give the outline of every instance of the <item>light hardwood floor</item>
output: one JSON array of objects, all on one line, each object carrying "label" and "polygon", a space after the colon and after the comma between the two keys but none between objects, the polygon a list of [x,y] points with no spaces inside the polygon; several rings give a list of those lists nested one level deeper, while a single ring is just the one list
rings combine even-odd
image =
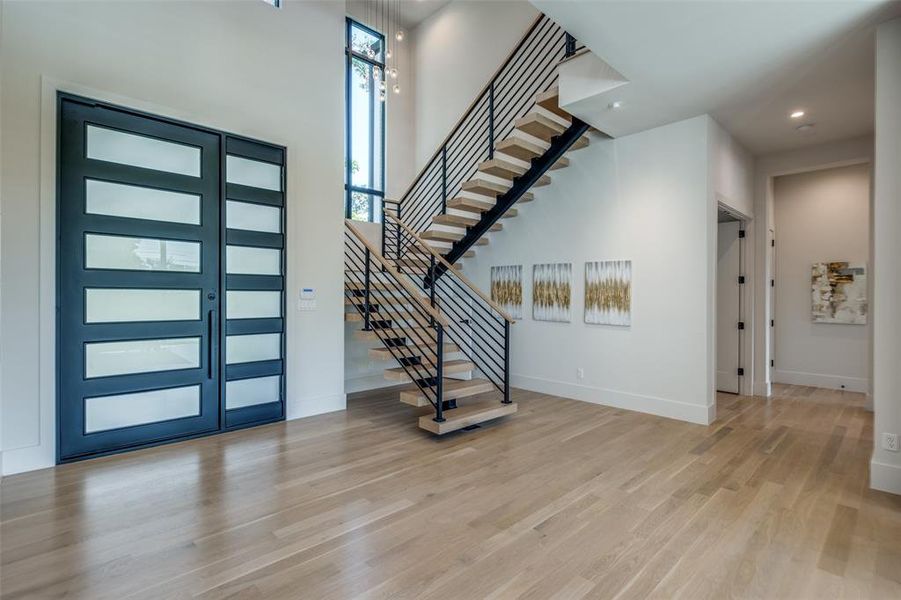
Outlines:
[{"label": "light hardwood floor", "polygon": [[706,427],[527,392],[516,392],[519,414],[474,431],[437,438],[417,428],[414,408],[398,403],[396,391],[355,396],[342,412],[6,478],[2,482],[1,577],[2,598],[313,598],[765,598],[901,598],[901,498],[867,489],[873,423],[860,395],[784,386],[773,399],[720,396],[717,423]]}]

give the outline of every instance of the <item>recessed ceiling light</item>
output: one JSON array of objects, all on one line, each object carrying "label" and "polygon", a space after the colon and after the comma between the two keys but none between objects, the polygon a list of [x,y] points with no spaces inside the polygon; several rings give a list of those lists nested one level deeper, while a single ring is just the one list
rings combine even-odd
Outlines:
[{"label": "recessed ceiling light", "polygon": [[609,107],[610,108],[616,110],[622,108],[624,103],[621,101],[614,101],[608,105]]},{"label": "recessed ceiling light", "polygon": [[814,124],[810,123],[806,123],[808,124],[803,124],[797,127],[796,130],[803,133],[806,132],[813,130],[814,126]]},{"label": "recessed ceiling light", "polygon": [[805,112],[802,110],[795,110],[797,111],[793,111],[790,115],[791,118],[796,119],[804,116]]}]

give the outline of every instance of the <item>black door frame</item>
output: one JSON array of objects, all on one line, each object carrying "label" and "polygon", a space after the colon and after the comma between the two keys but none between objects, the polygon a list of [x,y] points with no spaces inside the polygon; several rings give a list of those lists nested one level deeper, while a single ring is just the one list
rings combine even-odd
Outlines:
[{"label": "black door frame", "polygon": [[[57,93],[56,269],[56,354],[55,358],[56,456],[58,464],[159,445],[282,420],[285,416],[286,382],[286,202],[286,148],[217,130],[64,92]],[[85,328],[83,317],[77,324],[63,322],[62,299],[71,297],[72,275],[61,268],[64,248],[63,227],[72,225],[64,216],[76,212],[85,218],[85,205],[64,207],[62,203],[64,186],[72,184],[63,180],[63,159],[70,160],[62,145],[64,106],[68,103],[90,109],[101,108],[105,114],[129,122],[122,130],[140,133],[143,125],[150,136],[179,141],[167,135],[183,129],[189,136],[195,131],[198,139],[216,140],[217,153],[201,151],[202,171],[213,167],[219,172],[214,190],[219,202],[211,209],[219,223],[217,243],[212,251],[218,271],[215,331],[210,330],[207,318],[207,289],[200,288],[201,313],[197,332],[184,334],[185,321],[167,324],[163,322],[129,323],[129,339],[164,337],[163,332],[182,330],[174,336],[202,337],[200,369],[193,369],[117,376],[118,384],[134,378],[148,390],[179,386],[186,372],[201,371],[215,376],[218,408],[214,415],[200,415],[204,422],[200,429],[189,433],[180,433],[182,419],[128,427],[110,431],[110,439],[118,438],[114,433],[141,427],[151,434],[149,440],[98,451],[69,451],[63,447],[63,429],[81,425],[84,436],[84,402],[80,402],[81,418],[72,423],[72,406],[64,407],[62,385],[72,382],[63,377],[64,364],[77,363],[74,369],[84,372],[83,350],[75,359],[62,344],[67,328]],[[281,290],[281,317],[277,319],[256,319],[229,323],[226,318],[226,297],[229,283],[237,288]],[[227,366],[224,341],[227,333],[276,332],[280,333],[280,360]],[[279,276],[226,275],[226,243],[281,248],[281,267]],[[281,208],[280,235],[226,229],[226,199],[246,201],[277,206]],[[281,168],[281,192],[276,192],[226,183],[226,155],[232,155],[278,164]],[[280,374],[279,401],[226,411],[226,380]],[[197,226],[149,221],[131,223],[129,219],[91,215],[91,221],[115,225],[120,235],[172,237],[196,235]],[[143,186],[154,180],[171,190],[169,183],[180,178],[183,186],[189,178],[196,184],[198,179],[107,162],[98,167],[119,173],[140,173]],[[170,272],[142,272],[142,285],[166,287],[165,280]],[[115,332],[117,324],[95,325],[94,332]],[[204,267],[211,262],[210,249],[201,249],[201,262]],[[115,287],[114,277],[124,272],[105,273],[105,278]],[[208,338],[210,353],[203,356],[203,340]],[[211,217],[202,205],[202,223]],[[79,308],[83,315],[83,296]]]}]

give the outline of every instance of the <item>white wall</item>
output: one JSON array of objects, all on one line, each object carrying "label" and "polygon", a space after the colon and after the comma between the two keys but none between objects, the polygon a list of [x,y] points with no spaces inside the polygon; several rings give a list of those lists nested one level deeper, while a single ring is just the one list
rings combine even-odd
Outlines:
[{"label": "white wall", "polygon": [[[713,392],[714,353],[713,345],[716,220],[708,157],[709,117],[703,116],[614,140],[593,136],[589,148],[572,153],[570,168],[554,172],[552,185],[536,189],[536,201],[522,206],[517,218],[504,220],[504,231],[492,234],[489,245],[478,249],[475,258],[466,261],[465,271],[481,289],[489,289],[491,265],[522,264],[524,268],[524,319],[512,326],[512,383],[519,387],[701,423],[709,423],[715,415]],[[584,262],[607,259],[631,259],[633,272],[632,327],[586,325],[583,320]],[[538,322],[531,318],[531,265],[549,262],[573,262],[573,307],[571,323]],[[586,372],[583,381],[576,376],[580,366]]]},{"label": "white wall", "polygon": [[[756,216],[752,225],[753,240],[749,240],[749,254],[753,253],[753,262],[748,272],[753,274],[753,311],[751,315],[753,336],[753,394],[765,396],[770,394],[769,352],[771,333],[769,325],[771,310],[769,282],[772,274],[768,266],[769,246],[769,230],[774,228],[773,178],[778,176],[870,162],[873,155],[873,139],[870,135],[801,149],[756,157],[754,171],[754,211]],[[779,235],[775,232],[778,252]]]},{"label": "white wall", "polygon": [[743,216],[749,218],[754,216],[753,199],[754,160],[751,154],[735,140],[733,136],[711,118],[710,123],[712,137],[711,152],[714,177],[714,190],[718,201]]},{"label": "white wall", "polygon": [[[288,2],[279,10],[258,1],[219,3],[199,2],[58,2],[3,2],[2,43],[2,170],[2,218],[0,346],[4,474],[49,465],[54,461],[54,245],[55,91],[63,89],[242,134],[287,146],[288,285],[287,413],[292,418],[343,408],[342,264],[343,48],[344,2]],[[317,288],[318,311],[301,313],[292,310],[302,286]]]},{"label": "white wall", "polygon": [[416,144],[415,163],[417,171],[425,164],[513,48],[540,13],[525,0],[455,0],[418,25],[413,31],[416,111]]},{"label": "white wall", "polygon": [[870,325],[857,325],[814,323],[811,318],[811,264],[825,261],[846,261],[866,265],[869,260],[869,239],[870,169],[868,163],[777,177],[774,181],[775,224],[779,237],[776,255],[775,350],[775,382],[839,389],[843,386],[850,391],[867,392],[869,387],[869,341]]},{"label": "white wall", "polygon": [[873,390],[875,447],[871,465],[871,487],[901,494],[901,453],[886,451],[881,446],[883,432],[901,434],[901,329],[901,315],[898,310],[898,299],[901,295],[901,270],[898,265],[901,254],[901,185],[901,18],[878,26],[876,38],[876,92],[874,194],[873,265],[874,283],[872,303],[873,317]]}]

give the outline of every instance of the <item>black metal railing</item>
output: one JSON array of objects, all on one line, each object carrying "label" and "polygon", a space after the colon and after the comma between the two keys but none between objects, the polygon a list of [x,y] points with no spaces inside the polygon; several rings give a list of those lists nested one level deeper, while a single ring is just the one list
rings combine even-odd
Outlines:
[{"label": "black metal railing", "polygon": [[[455,270],[402,220],[387,211],[384,222],[386,258],[424,294],[428,296],[432,305],[439,307],[449,322],[445,330],[447,338],[458,346],[477,368],[503,395],[503,403],[510,403],[510,327],[514,320],[463,276]],[[443,277],[438,276],[439,271],[447,271]]]},{"label": "black metal railing", "polygon": [[402,217],[407,225],[416,233],[426,230],[435,215],[447,212],[447,203],[459,193],[463,183],[473,178],[480,163],[493,158],[497,141],[507,138],[513,131],[516,120],[523,116],[531,106],[536,95],[551,88],[556,83],[557,75],[556,67],[560,60],[577,52],[576,41],[559,26],[542,14],[530,28],[437,150],[401,198],[399,204],[403,206]]},{"label": "black metal railing", "polygon": [[445,332],[448,322],[434,307],[434,301],[430,306],[420,291],[390,265],[359,229],[349,221],[345,221],[345,295],[362,318],[362,330],[373,332],[410,379],[422,392],[436,410],[435,420],[442,422],[445,405],[442,401]]}]

